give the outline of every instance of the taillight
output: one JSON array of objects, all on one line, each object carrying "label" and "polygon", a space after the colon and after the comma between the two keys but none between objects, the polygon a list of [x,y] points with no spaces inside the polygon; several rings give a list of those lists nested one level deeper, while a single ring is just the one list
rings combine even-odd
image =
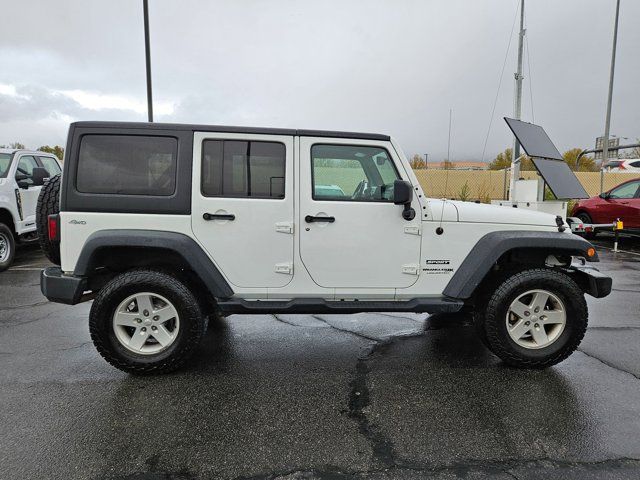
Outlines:
[{"label": "taillight", "polygon": [[55,242],[59,241],[59,218],[58,214],[48,215],[48,235],[49,241]]}]

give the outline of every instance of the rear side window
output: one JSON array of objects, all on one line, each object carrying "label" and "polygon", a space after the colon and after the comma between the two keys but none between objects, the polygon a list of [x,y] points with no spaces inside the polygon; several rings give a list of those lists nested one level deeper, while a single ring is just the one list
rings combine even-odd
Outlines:
[{"label": "rear side window", "polygon": [[38,157],[44,168],[45,168],[51,177],[61,172],[61,170],[56,160],[50,157]]},{"label": "rear side window", "polygon": [[126,135],[84,135],[81,140],[77,170],[76,183],[77,190],[83,193],[106,194],[164,196],[171,196],[176,190],[177,139],[172,137]]},{"label": "rear side window", "polygon": [[285,195],[285,144],[274,142],[221,140],[204,140],[202,151],[202,177],[201,190],[203,195],[209,197],[271,198],[276,199],[282,199]]}]

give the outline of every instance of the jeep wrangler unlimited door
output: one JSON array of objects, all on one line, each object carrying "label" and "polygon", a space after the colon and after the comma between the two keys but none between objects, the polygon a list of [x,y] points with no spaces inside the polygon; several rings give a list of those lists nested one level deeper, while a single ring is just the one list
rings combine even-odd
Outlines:
[{"label": "jeep wrangler unlimited door", "polygon": [[[357,288],[407,288],[417,281],[419,272],[420,236],[420,213],[411,221],[403,220],[402,207],[393,204],[393,184],[396,179],[407,179],[390,143],[360,140],[300,137],[300,209],[299,214],[301,258],[311,277],[320,286],[346,289]],[[414,208],[419,209],[418,202],[414,198]]]},{"label": "jeep wrangler unlimited door", "polygon": [[293,137],[287,136],[254,134],[202,133],[195,132],[194,137],[194,164],[192,198],[192,228],[197,239],[202,243],[221,271],[232,284],[240,287],[275,288],[284,286],[291,281],[293,273]]}]

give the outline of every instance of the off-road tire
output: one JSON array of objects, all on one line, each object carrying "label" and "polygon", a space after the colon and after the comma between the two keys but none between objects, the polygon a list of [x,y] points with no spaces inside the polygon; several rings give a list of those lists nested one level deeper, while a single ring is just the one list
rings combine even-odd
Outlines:
[{"label": "off-road tire", "polygon": [[[588,312],[584,294],[578,285],[565,273],[547,268],[529,268],[512,274],[497,284],[496,288],[488,299],[483,315],[476,317],[480,323],[477,327],[483,329],[491,351],[508,365],[520,368],[546,368],[562,361],[577,349],[586,331],[588,320]],[[506,325],[506,316],[511,303],[520,295],[532,289],[543,289],[553,293],[563,302],[566,310],[566,322],[563,332],[552,344],[540,349],[529,349],[516,344],[509,335]]]},{"label": "off-road tire", "polygon": [[16,244],[14,235],[11,229],[3,223],[0,223],[0,233],[2,237],[6,239],[8,252],[4,261],[0,261],[0,272],[1,272],[9,268],[13,262],[15,255]]},{"label": "off-road tire", "polygon": [[[580,219],[583,223],[588,224],[592,224],[593,222],[592,218],[585,212],[581,212],[575,216]],[[593,239],[597,236],[595,231],[593,232],[586,232],[578,234],[580,235],[587,239]]]},{"label": "off-road tire", "polygon": [[48,232],[48,215],[59,214],[60,179],[62,177],[58,174],[49,179],[42,187],[38,199],[36,213],[36,223],[39,243],[42,250],[46,256],[53,264],[60,265],[60,246],[59,242],[50,242]]},{"label": "off-road tire", "polygon": [[[189,288],[182,282],[170,274],[154,270],[140,269],[130,271],[117,275],[102,288],[96,297],[91,308],[89,320],[90,335],[96,348],[102,357],[113,366],[123,371],[137,375],[167,373],[175,370],[184,365],[197,349],[207,328],[207,322],[197,299]],[[167,349],[156,354],[150,355],[137,354],[125,348],[116,338],[112,324],[114,311],[123,299],[137,292],[147,292],[156,293],[166,298],[176,307],[180,320],[180,327],[177,338]]]}]

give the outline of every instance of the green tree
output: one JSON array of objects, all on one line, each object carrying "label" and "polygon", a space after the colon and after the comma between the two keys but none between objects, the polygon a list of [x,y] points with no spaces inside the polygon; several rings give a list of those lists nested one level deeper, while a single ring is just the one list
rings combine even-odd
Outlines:
[{"label": "green tree", "polygon": [[578,165],[576,165],[577,158],[582,151],[582,149],[578,148],[573,148],[568,150],[563,153],[563,158],[564,160],[572,171],[598,171],[598,168],[593,157],[585,156],[581,157]]},{"label": "green tree", "polygon": [[39,151],[42,151],[47,153],[54,154],[58,159],[62,161],[63,160],[64,152],[64,148],[58,145],[52,147],[52,146],[45,145],[38,148]]},{"label": "green tree", "polygon": [[[511,167],[512,158],[513,154],[512,152],[512,148],[506,148],[503,152],[499,153],[493,161],[489,165],[489,170],[500,170],[507,169]],[[531,171],[536,170],[530,158],[526,155],[521,159],[520,171]]]},{"label": "green tree", "polygon": [[418,154],[414,154],[410,161],[410,164],[413,169],[421,169],[425,168],[425,162],[423,158]]},{"label": "green tree", "polygon": [[502,170],[508,168],[510,168],[512,160],[512,148],[506,148],[503,152],[499,153],[494,160],[490,162],[489,167],[490,170]]}]

